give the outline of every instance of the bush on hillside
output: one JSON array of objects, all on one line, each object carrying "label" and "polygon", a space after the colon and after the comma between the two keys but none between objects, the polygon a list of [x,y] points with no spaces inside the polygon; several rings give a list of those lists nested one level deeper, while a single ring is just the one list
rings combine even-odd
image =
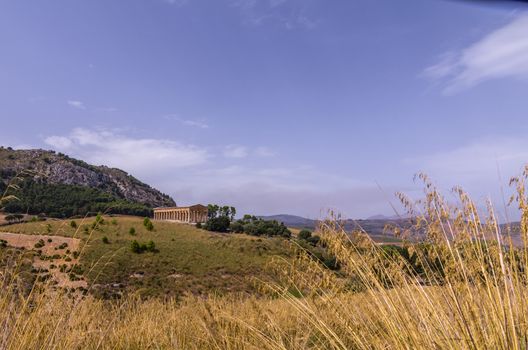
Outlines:
[{"label": "bush on hillside", "polygon": [[304,240],[308,240],[311,236],[312,238],[312,232],[310,230],[304,229],[300,231],[298,235],[298,238]]},{"label": "bush on hillside", "polygon": [[150,252],[154,253],[158,251],[155,244],[152,240],[146,243],[139,243],[138,241],[134,240],[131,243],[131,250],[133,253],[140,254],[144,252]]},{"label": "bush on hillside", "polygon": [[235,228],[240,231],[240,226],[242,226],[243,232],[250,235],[257,236],[273,236],[290,237],[291,233],[289,229],[283,224],[275,220],[266,220],[249,215],[245,215],[243,219],[237,221],[237,225],[235,225]]},{"label": "bush on hillside", "polygon": [[148,231],[152,231],[154,230],[154,226],[150,218],[146,217],[145,217],[143,223],[143,224],[147,230]]}]

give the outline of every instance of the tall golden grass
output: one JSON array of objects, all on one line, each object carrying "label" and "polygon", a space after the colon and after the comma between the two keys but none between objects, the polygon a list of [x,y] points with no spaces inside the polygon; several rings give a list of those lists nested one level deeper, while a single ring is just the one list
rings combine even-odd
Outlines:
[{"label": "tall golden grass", "polygon": [[[347,234],[336,219],[323,221],[318,230],[327,248],[337,259],[341,267],[339,272],[330,271],[305,254],[293,262],[276,260],[271,266],[280,283],[262,285],[269,298],[211,297],[205,299],[190,297],[182,302],[155,299],[143,300],[130,296],[118,301],[104,301],[91,298],[70,298],[65,295],[35,288],[29,295],[21,295],[16,288],[16,273],[3,272],[0,278],[2,289],[0,296],[0,349],[11,349],[320,349],[528,349],[528,199],[525,192],[526,170],[523,176],[512,180],[517,195],[511,200],[518,205],[521,215],[520,232],[522,244],[516,247],[510,233],[500,225],[490,204],[483,216],[465,192],[459,189],[453,190],[459,199],[454,205],[447,203],[425,175],[418,176],[425,184],[424,200],[413,202],[401,194],[400,198],[416,219],[414,229],[400,233],[410,239],[405,245],[409,254],[408,258],[375,244],[363,233]],[[412,234],[418,234],[424,239],[418,244]]]}]

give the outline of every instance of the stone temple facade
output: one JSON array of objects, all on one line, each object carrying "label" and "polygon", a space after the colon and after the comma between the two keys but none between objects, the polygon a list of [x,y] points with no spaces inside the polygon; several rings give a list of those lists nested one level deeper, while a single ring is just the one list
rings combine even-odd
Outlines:
[{"label": "stone temple facade", "polygon": [[207,219],[208,210],[206,206],[199,204],[191,206],[185,207],[164,207],[154,208],[154,220],[179,222],[186,223],[204,223]]}]

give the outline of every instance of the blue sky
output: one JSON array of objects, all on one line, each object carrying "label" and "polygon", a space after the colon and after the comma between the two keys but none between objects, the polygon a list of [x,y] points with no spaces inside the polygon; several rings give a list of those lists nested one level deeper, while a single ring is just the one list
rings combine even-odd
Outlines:
[{"label": "blue sky", "polygon": [[0,143],[19,148],[34,147],[57,150],[93,163],[119,167],[174,197],[179,205],[214,202],[236,205],[241,213],[269,214],[290,213],[314,218],[323,215],[327,209],[336,209],[346,217],[359,218],[377,214],[393,214],[390,203],[396,190],[418,196],[421,188],[411,180],[416,172],[425,171],[444,189],[462,184],[479,200],[489,196],[499,201],[500,187],[528,161],[527,115],[528,105],[528,14],[511,6],[477,6],[463,2],[435,0],[212,0],[17,0],[0,2]]}]

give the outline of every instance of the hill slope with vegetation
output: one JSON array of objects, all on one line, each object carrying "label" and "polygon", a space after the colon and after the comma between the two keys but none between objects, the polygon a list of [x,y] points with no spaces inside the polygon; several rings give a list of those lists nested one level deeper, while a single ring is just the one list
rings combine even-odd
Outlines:
[{"label": "hill slope with vegetation", "polygon": [[[166,296],[179,297],[186,294],[199,295],[249,292],[254,293],[254,277],[264,281],[268,277],[265,266],[274,257],[291,258],[293,251],[288,241],[281,238],[255,237],[239,234],[227,234],[211,233],[189,225],[157,221],[147,225],[142,218],[126,216],[99,216],[99,220],[95,217],[87,218],[83,220],[51,220],[23,223],[0,227],[0,231],[33,235],[43,235],[73,237],[80,238],[82,243],[79,252],[68,252],[80,257],[80,264],[76,270],[77,274],[88,282],[90,293],[105,298],[119,297],[131,293],[137,293],[142,296]],[[134,249],[136,242],[138,247],[144,246],[146,249]],[[49,244],[45,240],[42,249]]]},{"label": "hill slope with vegetation", "polygon": [[17,175],[24,174],[23,178],[18,184],[20,188],[15,195],[21,200],[9,202],[4,209],[9,212],[27,212],[31,214],[38,214],[43,213],[49,216],[60,217],[67,217],[75,215],[83,215],[89,212],[107,211],[123,214],[147,215],[152,207],[177,205],[173,199],[121,170],[104,166],[94,166],[60,153],[42,150],[16,150],[0,147],[0,191],[4,191],[8,185]]}]

